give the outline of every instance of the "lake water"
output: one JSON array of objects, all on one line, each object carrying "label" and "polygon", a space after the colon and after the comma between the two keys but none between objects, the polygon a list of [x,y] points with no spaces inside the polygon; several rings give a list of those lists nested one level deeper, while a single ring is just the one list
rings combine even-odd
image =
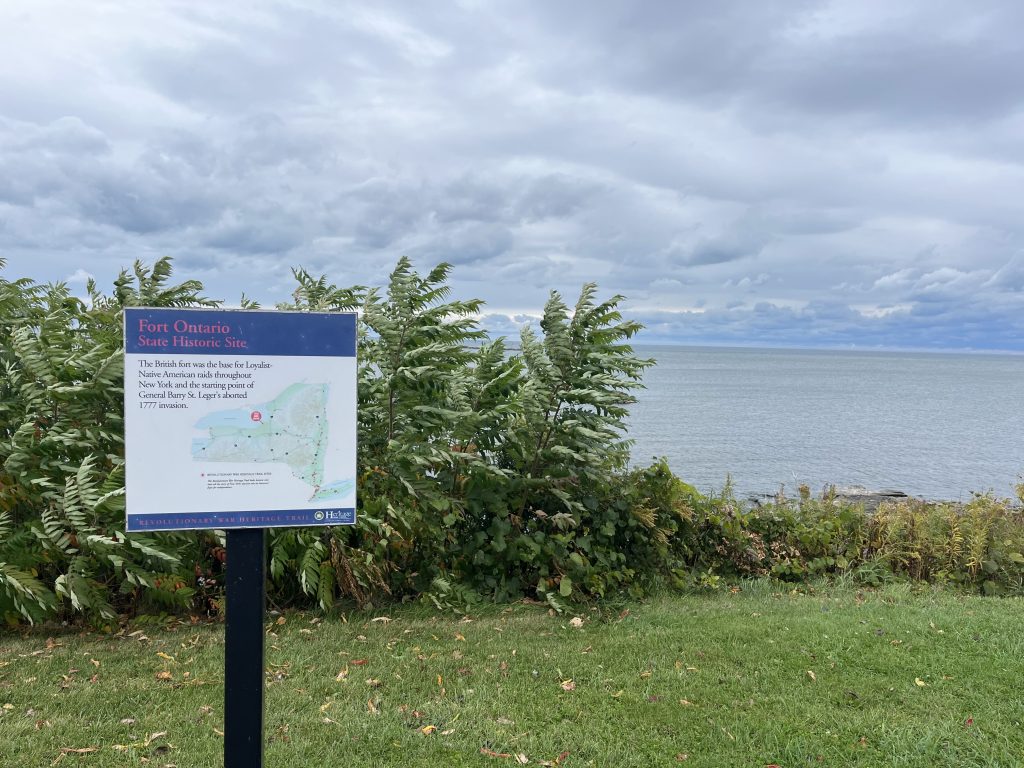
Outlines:
[{"label": "lake water", "polygon": [[629,420],[635,466],[664,455],[675,473],[703,491],[720,489],[730,473],[738,494],[773,492],[783,483],[791,496],[803,482],[817,494],[828,483],[898,490],[932,499],[968,499],[972,491],[992,490],[1007,497],[1024,469],[1024,356],[636,346],[637,354],[658,360],[648,371]]}]

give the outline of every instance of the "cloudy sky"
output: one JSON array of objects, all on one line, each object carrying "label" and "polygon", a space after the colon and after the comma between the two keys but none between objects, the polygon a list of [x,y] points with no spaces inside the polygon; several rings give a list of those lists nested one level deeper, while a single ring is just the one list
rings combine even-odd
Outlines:
[{"label": "cloudy sky", "polygon": [[400,254],[425,269],[442,260],[454,263],[454,295],[487,300],[487,325],[503,331],[541,308],[551,288],[572,296],[586,280],[627,296],[627,314],[647,323],[646,341],[749,345],[1024,350],[1024,4],[1014,0],[973,3],[944,0],[827,0],[686,2],[469,0],[458,2],[106,2],[102,0],[5,0],[0,12],[0,255],[9,261],[4,276],[81,282],[90,274],[106,285],[131,260],[174,256],[179,277],[202,279],[211,295],[236,302],[242,291],[269,304],[289,294],[293,264],[328,274],[335,283],[380,285]]}]

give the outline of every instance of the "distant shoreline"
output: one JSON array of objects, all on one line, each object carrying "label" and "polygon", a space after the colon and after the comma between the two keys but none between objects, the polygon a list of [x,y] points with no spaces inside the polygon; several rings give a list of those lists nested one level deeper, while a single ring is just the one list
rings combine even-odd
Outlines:
[{"label": "distant shoreline", "polygon": [[1024,350],[959,348],[941,349],[927,348],[873,347],[789,346],[758,345],[747,343],[733,345],[720,343],[708,344],[663,340],[651,341],[638,336],[631,345],[636,349],[663,347],[670,347],[675,349],[712,350],[724,350],[736,352],[748,351],[757,352],[775,351],[779,352],[840,353],[894,355],[990,356],[999,357],[1024,358]]}]

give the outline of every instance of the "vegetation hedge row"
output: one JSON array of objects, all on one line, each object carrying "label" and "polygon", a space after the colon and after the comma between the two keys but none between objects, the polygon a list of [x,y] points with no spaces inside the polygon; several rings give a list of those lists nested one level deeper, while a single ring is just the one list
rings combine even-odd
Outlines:
[{"label": "vegetation hedge row", "polygon": [[[829,498],[786,500],[758,509],[744,508],[730,494],[703,495],[674,476],[664,462],[631,470],[624,422],[646,366],[628,343],[641,326],[620,316],[618,295],[600,302],[594,285],[586,285],[572,308],[554,291],[544,309],[539,332],[524,328],[516,351],[487,338],[476,322],[483,303],[450,299],[447,264],[420,275],[403,258],[383,289],[335,286],[298,268],[292,301],[279,308],[304,311],[358,311],[358,523],[355,527],[275,529],[269,533],[270,598],[278,605],[315,603],[326,610],[341,598],[363,606],[383,600],[420,598],[443,608],[463,609],[477,600],[540,599],[561,610],[564,602],[667,586],[715,588],[723,579],[768,575],[790,580],[844,572],[871,585],[896,577],[951,582],[992,593],[1024,591],[1024,520],[1011,502],[981,495],[965,506],[900,504],[870,515]],[[122,272],[108,295],[89,282],[85,300],[72,295],[67,286],[0,277],[0,615],[9,623],[77,615],[103,625],[124,611],[218,610],[225,552],[219,532],[124,533],[123,348],[121,313],[126,306],[216,306],[197,281],[174,283],[167,259]],[[242,307],[258,306],[243,296]]]}]

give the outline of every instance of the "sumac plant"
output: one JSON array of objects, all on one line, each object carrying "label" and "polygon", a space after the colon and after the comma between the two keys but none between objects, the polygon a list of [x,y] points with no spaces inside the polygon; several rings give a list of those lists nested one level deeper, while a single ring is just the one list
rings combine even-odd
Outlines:
[{"label": "sumac plant", "polygon": [[[568,597],[597,592],[628,582],[632,571],[612,552],[596,551],[594,532],[617,526],[621,511],[606,520],[595,501],[607,496],[608,477],[624,471],[628,455],[624,419],[645,365],[626,343],[641,327],[618,314],[619,297],[598,302],[594,285],[586,285],[572,310],[553,292],[536,331],[525,329],[516,352],[502,339],[489,339],[478,324],[482,301],[452,299],[446,263],[420,275],[406,258],[399,261],[383,288],[341,287],[296,268],[292,299],[278,308],[296,311],[359,311],[358,348],[358,523],[355,527],[272,530],[268,555],[272,599],[283,605],[312,601],[327,609],[340,597],[363,605],[380,600],[423,596],[440,605],[466,604],[480,595],[502,599],[528,595]],[[197,584],[205,606],[224,552],[215,532],[124,533],[123,355],[122,310],[127,306],[217,306],[196,281],[173,283],[171,262],[164,258],[151,267],[138,263],[121,274],[108,295],[89,282],[85,300],[73,296],[66,285],[0,278],[0,588],[0,614],[8,623],[76,613],[98,623],[110,623],[122,611],[198,608]],[[242,308],[259,306],[243,296]]]}]

